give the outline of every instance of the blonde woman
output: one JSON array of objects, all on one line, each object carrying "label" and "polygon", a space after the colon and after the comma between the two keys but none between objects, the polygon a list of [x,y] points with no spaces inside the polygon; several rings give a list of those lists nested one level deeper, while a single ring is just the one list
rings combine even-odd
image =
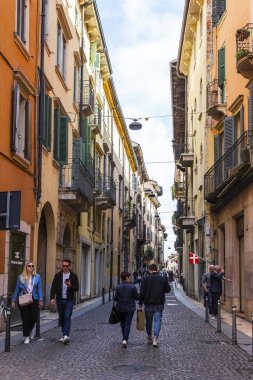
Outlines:
[{"label": "blonde woman", "polygon": [[22,306],[18,305],[20,310],[22,322],[23,330],[23,335],[25,338],[24,343],[29,344],[32,337],[32,330],[37,320],[39,307],[43,307],[43,301],[42,290],[41,279],[40,275],[36,273],[33,262],[28,262],[25,267],[21,275],[19,275],[17,281],[15,290],[12,296],[12,308],[15,309],[17,298],[25,292],[31,292],[33,297],[33,301],[30,305]]}]

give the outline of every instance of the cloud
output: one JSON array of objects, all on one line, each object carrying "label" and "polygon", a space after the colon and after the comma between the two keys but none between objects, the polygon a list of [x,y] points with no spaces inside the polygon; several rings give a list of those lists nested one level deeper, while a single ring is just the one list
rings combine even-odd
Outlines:
[{"label": "cloud", "polygon": [[[184,0],[171,1],[165,0],[156,1],[152,0],[97,0],[113,70],[113,75],[119,100],[125,117],[142,117],[166,115],[171,115],[170,102],[170,73],[169,62],[177,57],[178,46],[182,19]],[[140,131],[130,132],[132,139],[141,144],[145,161],[173,161],[173,154],[171,145],[172,133],[172,117],[168,116],[163,118],[150,118],[148,122],[141,120],[143,127]],[[171,221],[172,213],[166,213],[176,208],[175,202],[171,201],[171,191],[165,191],[160,200],[162,205],[160,208],[162,223],[167,227],[168,241],[165,249],[165,256],[170,252],[166,252],[168,245],[173,250],[175,238],[171,228]],[[147,167],[150,178],[155,179],[166,190],[170,190],[174,179],[174,164],[148,164]],[[128,125],[130,120],[126,120]]]}]

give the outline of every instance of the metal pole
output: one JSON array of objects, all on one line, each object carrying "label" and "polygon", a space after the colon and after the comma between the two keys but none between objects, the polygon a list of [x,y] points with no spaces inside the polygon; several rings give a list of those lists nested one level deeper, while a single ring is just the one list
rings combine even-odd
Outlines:
[{"label": "metal pole", "polygon": [[115,288],[113,284],[112,292],[113,296],[113,300],[114,300],[115,292]]},{"label": "metal pole", "polygon": [[36,338],[40,338],[40,307],[38,310],[38,315],[36,323],[36,331],[35,336]]},{"label": "metal pole", "polygon": [[237,344],[237,338],[236,321],[236,305],[233,305],[232,308],[232,344],[235,345]]},{"label": "metal pole", "polygon": [[111,288],[109,286],[109,301],[111,301]]},{"label": "metal pole", "polygon": [[253,314],[251,314],[252,326],[252,362],[253,360]]},{"label": "metal pole", "polygon": [[206,296],[205,299],[205,322],[208,323],[209,321],[209,317],[208,302],[208,296]]},{"label": "metal pole", "polygon": [[217,323],[217,332],[219,332],[220,334],[221,330],[221,303],[219,299],[217,303],[218,304],[218,308]]},{"label": "metal pole", "polygon": [[6,327],[5,344],[5,352],[10,352],[10,322],[11,312],[11,308],[9,307],[7,307],[7,312]]},{"label": "metal pole", "polygon": [[105,289],[103,286],[102,291],[102,304],[105,304]]}]

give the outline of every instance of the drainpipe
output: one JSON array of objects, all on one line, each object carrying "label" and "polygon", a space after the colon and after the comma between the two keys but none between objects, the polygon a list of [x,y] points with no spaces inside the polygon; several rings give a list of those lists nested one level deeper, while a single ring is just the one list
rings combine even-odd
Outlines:
[{"label": "drainpipe", "polygon": [[41,7],[41,22],[40,55],[40,64],[39,81],[40,85],[39,102],[39,107],[38,114],[39,112],[38,133],[38,178],[37,195],[36,199],[38,204],[41,198],[42,188],[42,144],[43,136],[44,120],[45,116],[44,112],[45,94],[44,68],[44,52],[45,30],[45,12],[46,0],[42,0]]},{"label": "drainpipe", "polygon": [[[113,268],[113,264],[114,248],[114,205],[111,209],[111,242],[110,264],[110,289],[112,289]],[[111,177],[113,180],[114,174],[114,161],[113,138],[113,117],[111,120],[111,153],[112,157],[111,164]]]}]

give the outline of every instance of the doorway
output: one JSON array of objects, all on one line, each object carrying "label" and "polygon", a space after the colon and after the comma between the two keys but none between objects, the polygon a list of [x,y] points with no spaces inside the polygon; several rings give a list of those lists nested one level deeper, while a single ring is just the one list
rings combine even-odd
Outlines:
[{"label": "doorway", "polygon": [[46,275],[47,255],[47,236],[46,219],[44,210],[43,210],[41,215],[39,227],[38,239],[38,243],[37,264],[37,272],[40,274],[42,283],[42,290],[44,298],[44,302],[45,302],[46,290]]},{"label": "doorway", "polygon": [[89,245],[83,244],[82,247],[81,267],[81,299],[90,298],[90,284],[91,276],[90,278],[91,268],[91,249]]}]

